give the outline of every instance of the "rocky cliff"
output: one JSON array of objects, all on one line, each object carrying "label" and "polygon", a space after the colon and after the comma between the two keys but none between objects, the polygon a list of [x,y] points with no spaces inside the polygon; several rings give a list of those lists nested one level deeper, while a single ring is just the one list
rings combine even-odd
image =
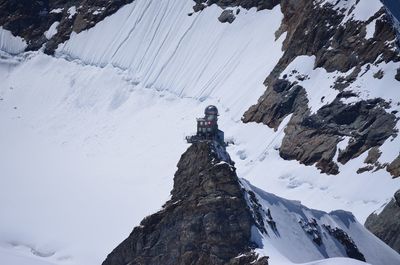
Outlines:
[{"label": "rocky cliff", "polygon": [[[396,112],[389,111],[390,103],[378,98],[368,100],[358,99],[356,104],[346,104],[346,99],[353,98],[353,102],[358,95],[347,88],[359,77],[369,71],[372,65],[391,62],[399,62],[400,58],[395,42],[396,33],[390,20],[383,7],[374,15],[365,21],[347,19],[357,2],[352,0],[354,6],[326,1],[301,1],[281,0],[281,7],[284,17],[280,30],[276,32],[277,38],[285,32],[286,36],[283,47],[285,53],[265,81],[266,91],[257,102],[244,114],[243,121],[262,123],[276,130],[286,116],[293,114],[285,130],[285,134],[280,151],[281,158],[295,159],[306,165],[315,165],[324,173],[335,174],[339,172],[338,162],[344,164],[373,147],[379,147],[390,137],[397,133],[395,126],[397,121]],[[328,73],[337,72],[334,83],[331,88],[338,91],[336,98],[315,112],[311,111],[305,85],[301,82],[310,78],[296,71],[286,73],[285,69],[299,56],[315,56],[314,69],[323,68]],[[371,23],[376,23],[372,38],[366,38],[366,26]],[[344,150],[338,150],[337,145],[346,137],[351,138]],[[398,163],[387,169],[393,176],[398,177]],[[379,70],[374,74],[374,78],[382,78],[383,71]],[[378,165],[367,168],[368,170],[383,168],[388,165]],[[400,81],[400,74],[391,77]],[[326,97],[321,97],[323,103]],[[333,159],[338,153],[337,160]],[[314,25],[327,25],[322,27]]]},{"label": "rocky cliff", "polygon": [[212,144],[198,143],[191,146],[181,157],[174,179],[174,186],[171,192],[171,199],[164,205],[162,210],[144,219],[122,243],[109,254],[103,265],[148,264],[172,265],[183,264],[268,264],[267,257],[259,258],[252,250],[258,246],[252,241],[252,230],[256,223],[247,204],[232,163],[224,150]]},{"label": "rocky cliff", "polygon": [[[256,104],[250,107],[244,114],[243,119],[244,123],[253,122],[262,123],[276,130],[287,116],[292,115],[284,131],[285,135],[280,150],[281,157],[288,160],[296,160],[306,165],[315,165],[322,173],[339,174],[339,163],[344,164],[372,148],[378,149],[388,138],[397,135],[396,124],[398,118],[391,109],[391,103],[380,98],[358,99],[358,94],[347,88],[360,77],[370,71],[372,65],[400,61],[400,57],[396,42],[396,31],[390,15],[384,7],[364,21],[352,19],[351,14],[360,1],[349,1],[345,3],[340,1],[248,0],[208,0],[196,0],[195,11],[200,11],[212,4],[216,4],[225,9],[219,18],[221,22],[233,23],[240,10],[234,8],[239,6],[247,9],[254,8],[258,10],[271,9],[279,4],[284,17],[280,28],[276,33],[277,40],[282,34],[286,34],[283,46],[284,54],[264,82],[267,88]],[[284,72],[294,60],[301,56],[315,56],[314,69],[323,68],[329,73],[338,72],[331,88],[338,91],[336,98],[317,111],[312,113],[306,86],[301,83],[311,78],[295,69],[289,73]],[[378,160],[359,169],[358,173],[386,168],[393,177],[399,177],[399,157],[391,163],[380,163]],[[339,150],[338,146],[346,137],[351,138],[343,150]],[[376,24],[371,38],[367,36],[367,26]],[[380,69],[374,73],[374,78],[381,79],[385,72]],[[394,77],[400,84],[400,65]],[[325,101],[325,96],[321,96],[321,102]],[[353,102],[345,104],[349,99]],[[357,104],[352,103],[357,99]]]},{"label": "rocky cliff", "polygon": [[[0,3],[0,26],[12,32],[13,35],[22,37],[28,42],[27,50],[37,50],[43,47],[46,53],[52,54],[59,44],[67,40],[73,32],[78,33],[84,30],[91,28],[106,17],[116,12],[122,6],[134,0],[87,0],[83,1],[71,0],[44,0],[40,1],[20,0],[2,0]],[[52,33],[47,31],[53,26]]]},{"label": "rocky cliff", "polygon": [[365,227],[390,246],[400,254],[400,190],[395,193],[393,198],[389,202],[380,213],[372,213],[367,219],[365,223]]}]

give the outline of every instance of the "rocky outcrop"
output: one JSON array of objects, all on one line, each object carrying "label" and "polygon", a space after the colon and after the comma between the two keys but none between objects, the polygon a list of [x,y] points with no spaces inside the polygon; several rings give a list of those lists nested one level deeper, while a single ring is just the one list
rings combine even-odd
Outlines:
[{"label": "rocky outcrop", "polygon": [[400,253],[400,190],[395,193],[394,199],[393,197],[380,213],[372,213],[367,219],[365,223],[365,227],[387,244],[399,253]]},{"label": "rocky outcrop", "polygon": [[307,107],[307,98],[305,89],[285,79],[279,79],[274,82],[271,89],[267,90],[265,99],[258,105],[265,110],[255,112],[252,117],[275,129],[287,115],[294,114],[284,131],[285,135],[280,148],[280,157],[289,160],[295,159],[306,165],[315,165],[323,172],[329,174],[338,174],[338,166],[333,160],[337,150],[337,144],[346,137],[351,137],[348,146],[343,150],[339,150],[338,161],[344,164],[371,148],[382,145],[386,139],[395,134],[396,116],[385,111],[387,104],[380,99],[361,101],[351,105],[344,104],[342,100],[356,95],[346,92],[339,93],[334,101],[318,110],[315,114],[311,114]]},{"label": "rocky outcrop", "polygon": [[216,149],[213,144],[203,143],[192,144],[182,156],[178,164],[178,168],[174,178],[174,187],[171,193],[171,200],[164,205],[162,210],[144,219],[122,243],[109,254],[103,265],[148,264],[172,265],[185,264],[236,264],[257,264],[262,265],[269,264],[266,257],[258,259],[257,255],[251,250],[258,246],[251,241],[252,227],[255,223],[249,208],[247,204],[233,165],[230,161],[222,160],[221,149]]},{"label": "rocky outcrop", "polygon": [[376,171],[384,168],[388,166],[387,163],[383,163],[383,164],[378,161],[381,156],[382,152],[380,151],[378,147],[373,147],[368,151],[368,155],[364,161],[365,165],[366,163],[367,165],[362,167],[357,170],[357,173],[360,174],[367,171],[372,171],[372,170]]},{"label": "rocky outcrop", "polygon": [[[20,0],[13,0],[9,1],[0,1],[0,26],[12,32],[13,35],[22,37],[27,41],[28,45],[27,50],[37,50],[44,46],[46,53],[52,54],[59,44],[69,39],[72,32],[78,33],[84,30],[91,28],[106,17],[116,12],[120,7],[133,1],[134,0],[87,0],[83,1],[71,0],[44,0],[40,1]],[[55,21],[59,23],[57,27],[57,33],[48,40],[45,33]]]},{"label": "rocky outcrop", "polygon": [[400,154],[396,159],[391,162],[387,167],[387,171],[395,178],[400,177]]},{"label": "rocky outcrop", "polygon": [[224,10],[218,18],[218,20],[222,23],[227,23],[225,22],[232,23],[235,19],[235,17],[232,10]]},{"label": "rocky outcrop", "polygon": [[321,246],[323,243],[322,235],[321,234],[321,230],[320,230],[318,225],[316,219],[312,218],[311,220],[305,220],[302,218],[300,218],[298,222],[302,228],[308,235],[313,242],[319,246]]},{"label": "rocky outcrop", "polygon": [[270,10],[279,4],[281,0],[194,0],[195,4],[196,2],[194,9],[196,13],[200,9],[197,7],[201,6],[205,7],[210,5],[215,4],[223,8],[236,7],[240,6],[246,9],[255,8],[257,8],[257,10],[261,10],[268,9]]},{"label": "rocky outcrop", "polygon": [[[264,83],[267,89],[255,105],[251,106],[245,113],[242,120],[246,123],[251,122],[263,123],[276,130],[286,116],[293,114],[284,131],[285,135],[280,150],[281,157],[285,159],[295,159],[306,165],[315,165],[323,172],[329,174],[335,174],[339,172],[338,162],[344,164],[373,147],[378,147],[383,144],[386,139],[396,134],[395,125],[397,121],[395,114],[386,112],[390,104],[381,99],[361,100],[355,104],[345,104],[345,99],[358,96],[350,91],[344,91],[359,75],[363,66],[368,70],[368,64],[395,61],[400,61],[400,56],[395,47],[396,34],[388,17],[383,8],[376,14],[366,21],[347,20],[344,24],[345,13],[328,3],[322,5],[316,1],[298,0],[281,0],[281,7],[284,17],[281,27],[276,33],[277,38],[286,32],[286,37],[283,43],[284,54],[267,78]],[[298,84],[310,77],[298,74],[294,71],[291,79],[282,73],[295,58],[302,55],[315,56],[315,68],[324,68],[328,73],[336,71],[349,74],[345,77],[338,75],[333,87],[340,92],[334,101],[326,105],[316,112],[312,114],[309,109],[306,89]],[[372,38],[366,39],[366,25],[375,21],[375,32]],[[345,136],[350,138],[348,145],[344,150],[337,150],[337,145]],[[382,74],[376,74],[376,78],[383,77]],[[333,160],[338,151],[337,161]],[[315,25],[328,25],[321,27],[315,27]]]},{"label": "rocky outcrop", "polygon": [[395,193],[394,197],[396,202],[399,207],[400,207],[400,190],[399,190]]},{"label": "rocky outcrop", "polygon": [[[198,12],[202,10],[211,5],[215,4],[219,6],[224,9],[218,19],[222,23],[233,23],[236,18],[235,14],[238,15],[240,11],[240,9],[233,10],[232,8],[239,7],[246,8],[244,9],[256,8],[258,11],[266,9],[270,10],[279,4],[281,0],[194,0],[195,4],[193,7],[194,12]],[[193,13],[189,14],[190,15]]]},{"label": "rocky outcrop", "polygon": [[364,256],[359,250],[357,246],[348,234],[343,230],[337,227],[332,228],[330,225],[324,225],[323,227],[327,230],[330,235],[337,239],[338,242],[343,245],[344,248],[348,257],[362,261],[366,261],[365,257]]}]

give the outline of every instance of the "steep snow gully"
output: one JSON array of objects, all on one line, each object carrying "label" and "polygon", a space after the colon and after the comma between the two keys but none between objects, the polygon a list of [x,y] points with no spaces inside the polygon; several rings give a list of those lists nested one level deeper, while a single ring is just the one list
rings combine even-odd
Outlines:
[{"label": "steep snow gully", "polygon": [[[223,10],[214,4],[199,12],[193,12],[193,2],[177,0],[138,0],[123,7],[88,30],[72,34],[69,40],[58,46],[54,56],[48,56],[39,51],[21,53],[28,45],[27,41],[0,28],[0,157],[1,176],[0,181],[0,257],[9,264],[20,264],[27,259],[33,264],[100,264],[109,252],[128,235],[133,225],[138,225],[143,217],[155,212],[168,200],[173,183],[176,162],[187,147],[183,137],[195,131],[195,119],[208,104],[218,105],[221,113],[220,124],[232,145],[227,148],[236,164],[237,174],[263,202],[263,198],[271,198],[249,184],[291,200],[301,199],[304,205],[325,211],[340,209],[352,212],[361,223],[400,188],[399,178],[393,179],[384,169],[356,174],[356,170],[366,166],[367,151],[344,165],[339,164],[340,174],[333,176],[322,175],[315,167],[284,160],[278,155],[285,129],[293,114],[286,116],[275,130],[261,124],[241,122],[242,116],[265,91],[264,81],[284,54],[282,48],[288,33],[276,34],[284,17],[279,6],[269,10],[234,8],[236,18],[233,23],[219,23],[218,18]],[[329,73],[322,68],[314,68],[316,57],[303,55],[281,70],[291,78],[302,77],[310,109],[316,111],[335,98],[338,92],[330,87],[334,79],[347,74],[336,72]],[[389,111],[398,118],[400,96],[392,79],[400,65],[394,62],[382,63],[363,74],[359,74],[353,87],[361,99],[380,97],[391,103]],[[272,240],[265,242],[266,254],[284,263],[305,262],[321,258],[316,250],[312,256],[296,259],[290,257],[277,242]],[[380,163],[390,163],[399,153],[400,137],[390,137],[381,147]],[[365,7],[366,0],[346,2],[359,5],[347,19],[369,19],[381,7],[378,1],[371,1],[374,10]],[[326,260],[323,264],[358,264],[347,260]],[[369,23],[365,38],[374,36],[375,23]],[[338,147],[344,150],[350,138],[345,136]],[[349,104],[358,98],[341,99]],[[320,100],[321,95],[327,97],[323,105]],[[322,4],[337,1],[316,1]],[[289,76],[294,69],[300,73]],[[267,200],[268,207],[275,207]],[[356,222],[356,229],[363,228]]]}]

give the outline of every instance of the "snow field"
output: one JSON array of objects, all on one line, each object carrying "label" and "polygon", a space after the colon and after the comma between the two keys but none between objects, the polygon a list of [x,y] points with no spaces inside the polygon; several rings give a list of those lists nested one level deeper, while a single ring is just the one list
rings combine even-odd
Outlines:
[{"label": "snow field", "polygon": [[[310,209],[304,206],[299,202],[284,199],[253,186],[247,181],[242,178],[241,182],[245,189],[254,192],[258,200],[265,212],[269,209],[272,217],[276,224],[276,230],[273,230],[267,223],[267,219],[264,213],[264,222],[266,225],[268,235],[263,234],[259,240],[262,242],[264,248],[258,251],[270,257],[271,264],[276,264],[305,263],[329,258],[342,257],[347,257],[344,247],[322,227],[328,225],[333,228],[340,228],[351,237],[354,241],[361,253],[363,253],[368,263],[373,264],[389,265],[400,263],[400,255],[377,238],[353,218],[353,214],[342,211],[337,211],[328,213],[318,210]],[[312,241],[312,236],[306,233],[306,232],[298,221],[309,222],[314,219],[317,225],[317,229],[323,244],[319,246]]]}]

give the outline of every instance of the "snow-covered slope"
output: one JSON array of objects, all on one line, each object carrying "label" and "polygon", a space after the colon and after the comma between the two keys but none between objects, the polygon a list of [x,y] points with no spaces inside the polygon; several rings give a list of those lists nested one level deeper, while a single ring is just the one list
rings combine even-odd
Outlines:
[{"label": "snow-covered slope", "polygon": [[1,248],[0,251],[0,260],[2,264],[13,265],[22,265],[26,264],[33,265],[54,265],[54,263],[52,263],[42,260],[38,257],[39,258],[34,258],[21,254],[16,253],[16,251],[11,251],[8,249]]},{"label": "snow-covered slope", "polygon": [[271,11],[242,10],[232,25],[219,23],[217,19],[221,12],[220,8],[214,5],[201,12],[188,16],[192,11],[193,1],[147,1],[139,0],[122,8],[114,15],[101,22],[92,30],[73,35],[69,41],[59,47],[56,54],[67,58],[78,59],[84,63],[99,66],[111,65],[125,70],[132,84],[159,91],[167,91],[179,97],[188,97],[202,101],[209,97],[218,100],[220,108],[227,106],[234,111],[238,120],[248,106],[244,102],[255,102],[265,88],[261,82],[277,62],[282,54],[281,46],[284,36],[275,42],[274,34],[280,25],[282,15],[278,7]]},{"label": "snow-covered slope", "polygon": [[[56,58],[34,52],[12,57],[2,57],[0,63],[0,147],[0,209],[4,218],[0,218],[0,241],[12,249],[22,246],[28,256],[32,248],[51,255],[42,259],[58,264],[99,264],[116,244],[120,242],[143,217],[158,209],[169,196],[176,162],[186,146],[183,137],[195,131],[195,117],[201,116],[205,106],[215,103],[220,109],[220,126],[234,143],[228,149],[236,163],[238,175],[249,180],[258,187],[289,199],[300,199],[308,206],[328,211],[339,209],[351,210],[361,222],[400,187],[400,180],[394,180],[384,171],[370,172],[358,175],[353,172],[364,164],[365,154],[343,166],[339,175],[333,177],[320,174],[316,169],[281,159],[278,150],[283,137],[283,130],[290,117],[286,118],[276,131],[259,124],[242,124],[240,120],[244,112],[265,90],[263,82],[282,54],[281,48],[285,35],[276,40],[274,33],[279,28],[282,17],[279,7],[269,11],[241,10],[233,24],[220,24],[217,19],[222,10],[218,7],[212,6],[190,16],[193,4],[190,0],[153,1],[137,0],[88,30],[74,36],[58,49]],[[2,34],[2,43],[10,43],[14,40],[8,32]],[[2,45],[0,50],[13,52]]]},{"label": "snow-covered slope", "polygon": [[[351,213],[343,211],[333,211],[329,213],[317,210],[310,209],[304,206],[298,201],[291,201],[266,192],[253,186],[247,180],[242,180],[242,184],[248,192],[253,193],[255,200],[248,196],[249,204],[257,212],[261,214],[266,229],[266,233],[255,233],[254,237],[265,247],[259,251],[271,257],[271,264],[274,264],[273,259],[281,259],[281,256],[285,257],[289,262],[298,263],[307,262],[332,257],[345,257],[349,255],[349,249],[346,249],[346,244],[351,245],[354,257],[358,255],[365,259],[367,263],[376,264],[386,264],[388,265],[400,263],[400,255],[376,237],[359,223]],[[337,237],[332,232],[335,228],[342,233],[342,237]],[[344,243],[340,240],[344,240],[347,236],[348,242]]]},{"label": "snow-covered slope", "polygon": [[6,52],[10,54],[17,54],[23,52],[27,45],[25,41],[20,37],[13,36],[12,33],[0,27],[0,51],[2,51]]}]

